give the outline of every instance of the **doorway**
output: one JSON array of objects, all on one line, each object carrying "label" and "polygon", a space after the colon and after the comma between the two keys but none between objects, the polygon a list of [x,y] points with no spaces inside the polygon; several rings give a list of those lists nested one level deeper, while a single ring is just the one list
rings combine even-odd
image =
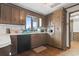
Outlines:
[{"label": "doorway", "polygon": [[74,12],[70,13],[70,15],[69,19],[70,23],[69,28],[70,26],[70,44],[71,48],[79,48],[79,46],[76,45],[79,45],[79,11]]}]

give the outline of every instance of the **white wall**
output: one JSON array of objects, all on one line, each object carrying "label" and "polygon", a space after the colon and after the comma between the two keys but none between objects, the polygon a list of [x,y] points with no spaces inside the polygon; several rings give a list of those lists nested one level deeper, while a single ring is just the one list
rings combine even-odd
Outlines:
[{"label": "white wall", "polygon": [[74,18],[73,25],[73,32],[79,32],[79,21],[75,21],[75,20]]}]

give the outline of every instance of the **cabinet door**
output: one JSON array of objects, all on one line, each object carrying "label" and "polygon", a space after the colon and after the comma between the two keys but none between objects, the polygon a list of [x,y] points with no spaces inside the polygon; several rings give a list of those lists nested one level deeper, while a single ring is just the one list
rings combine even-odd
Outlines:
[{"label": "cabinet door", "polygon": [[11,37],[11,55],[16,55],[17,53],[17,37],[18,36],[14,35],[9,36]]},{"label": "cabinet door", "polygon": [[61,14],[61,10],[59,9],[60,10],[56,10],[53,14],[53,20],[52,20],[55,28],[54,29],[55,31],[53,36],[52,34],[53,37],[50,42],[52,42],[51,45],[58,48],[61,48],[62,41],[61,40],[61,19],[62,21],[61,16],[62,18]]},{"label": "cabinet door", "polygon": [[12,7],[12,24],[19,24],[20,18],[20,8],[18,7]]},{"label": "cabinet door", "polygon": [[10,24],[11,22],[12,13],[12,9],[11,6],[6,5],[2,4],[1,7],[1,16],[2,22],[0,23],[5,24]]},{"label": "cabinet door", "polygon": [[47,44],[47,40],[48,36],[46,33],[39,34],[41,35],[41,42],[39,43],[46,45]]},{"label": "cabinet door", "polygon": [[32,35],[31,36],[31,48],[39,47],[40,46],[44,44],[45,44],[45,37],[44,36],[46,35],[42,34],[34,34]]},{"label": "cabinet door", "polygon": [[45,22],[48,22],[47,25],[50,26],[52,25],[50,24],[54,22],[52,21],[53,19],[52,20],[53,15],[54,14],[51,14],[47,16],[47,19],[49,19]]},{"label": "cabinet door", "polygon": [[26,12],[25,9],[20,8],[20,24],[26,25],[25,24],[26,16]]}]

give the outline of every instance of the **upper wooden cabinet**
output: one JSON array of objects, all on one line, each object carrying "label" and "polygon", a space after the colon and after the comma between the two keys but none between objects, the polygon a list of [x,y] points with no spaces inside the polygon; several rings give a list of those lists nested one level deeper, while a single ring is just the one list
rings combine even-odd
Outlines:
[{"label": "upper wooden cabinet", "polygon": [[21,24],[19,25],[25,24],[26,14],[26,10],[22,8],[12,5],[4,4],[0,4],[0,23],[3,24]]},{"label": "upper wooden cabinet", "polygon": [[1,22],[0,23],[5,24],[10,24],[11,22],[12,13],[12,9],[11,6],[5,5],[6,4],[1,4]]},{"label": "upper wooden cabinet", "polygon": [[21,8],[14,6],[12,8],[12,24],[19,24],[20,20],[20,9]]},{"label": "upper wooden cabinet", "polygon": [[20,8],[18,7],[6,4],[1,4],[0,7],[0,16],[1,14],[0,23],[3,24],[19,24],[20,20]]},{"label": "upper wooden cabinet", "polygon": [[26,17],[26,13],[25,9],[20,8],[20,24],[24,25],[25,23]]},{"label": "upper wooden cabinet", "polygon": [[44,16],[36,13],[28,10],[15,5],[9,3],[5,3],[4,5],[4,3],[0,3],[0,24],[13,24],[17,25],[15,24],[20,25],[25,25],[26,17],[26,15],[31,15],[39,17],[43,19],[44,19]]},{"label": "upper wooden cabinet", "polygon": [[50,26],[51,26],[51,23],[53,19],[52,16],[53,18],[53,13],[50,14],[46,16],[47,18],[47,22],[46,20],[47,24],[45,25]]}]

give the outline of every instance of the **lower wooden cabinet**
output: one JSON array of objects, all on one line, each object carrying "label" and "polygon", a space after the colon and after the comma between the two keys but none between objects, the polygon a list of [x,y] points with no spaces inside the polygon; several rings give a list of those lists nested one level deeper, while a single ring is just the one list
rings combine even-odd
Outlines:
[{"label": "lower wooden cabinet", "polygon": [[46,35],[48,34],[28,34],[30,35],[26,34],[28,35],[13,35],[9,36],[11,37],[11,55],[16,55],[18,53],[29,50],[32,48],[38,47],[42,45],[45,45],[46,43],[46,38],[47,40]]},{"label": "lower wooden cabinet", "polygon": [[11,55],[16,55],[17,53],[17,37],[18,36],[14,35],[9,36],[11,37]]},{"label": "lower wooden cabinet", "polygon": [[16,55],[18,53],[32,49],[31,48],[31,38],[30,40],[31,36],[30,38],[31,35],[13,35],[9,36],[11,37],[11,55]]},{"label": "lower wooden cabinet", "polygon": [[32,35],[31,36],[31,48],[39,47],[40,46],[46,44],[46,34],[34,34]]}]

